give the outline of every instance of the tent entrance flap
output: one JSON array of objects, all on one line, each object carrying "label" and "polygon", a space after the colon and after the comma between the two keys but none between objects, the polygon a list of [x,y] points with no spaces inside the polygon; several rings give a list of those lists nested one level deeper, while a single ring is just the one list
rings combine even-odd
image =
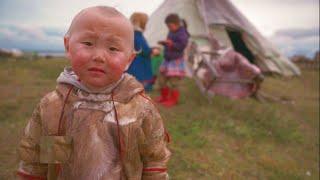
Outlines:
[{"label": "tent entrance flap", "polygon": [[235,51],[239,52],[241,54],[247,58],[250,62],[254,64],[254,56],[246,45],[242,37],[242,35],[240,31],[238,31],[230,29],[226,29],[227,32],[233,46]]}]

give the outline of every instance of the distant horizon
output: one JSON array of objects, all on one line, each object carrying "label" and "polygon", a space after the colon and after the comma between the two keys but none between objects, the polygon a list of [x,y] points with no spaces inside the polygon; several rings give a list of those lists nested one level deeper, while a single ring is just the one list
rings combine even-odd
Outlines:
[{"label": "distant horizon", "polygon": [[[32,53],[34,52],[38,54],[42,54],[41,56],[51,55],[53,56],[57,56],[55,55],[59,56],[63,54],[65,54],[65,50],[35,50],[37,49],[33,50],[28,49],[30,50],[28,50],[18,49],[25,53]],[[294,56],[298,56],[302,55],[313,60],[313,59],[317,52],[320,52],[320,49],[317,51],[312,55],[296,54],[290,55],[292,56],[287,56],[287,58],[290,58]],[[12,49],[14,49],[13,47]]]},{"label": "distant horizon", "polygon": [[42,53],[46,52],[51,53],[65,53],[65,50],[51,50],[53,49],[45,50],[41,50],[37,49],[39,50],[35,49],[34,50],[28,49],[18,49],[24,52],[33,52]]}]

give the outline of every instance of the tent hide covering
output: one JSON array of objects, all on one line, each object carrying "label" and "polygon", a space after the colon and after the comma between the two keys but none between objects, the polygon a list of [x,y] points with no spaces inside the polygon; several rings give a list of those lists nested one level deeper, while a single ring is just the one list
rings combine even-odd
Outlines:
[{"label": "tent hide covering", "polygon": [[285,76],[289,76],[300,75],[300,70],[286,57],[281,54],[248,20],[229,0],[165,0],[150,17],[146,27],[145,36],[151,46],[157,46],[157,42],[165,39],[168,32],[168,30],[164,22],[166,16],[171,13],[176,13],[188,23],[188,30],[191,36],[191,41],[196,42],[199,47],[206,47],[210,46],[208,41],[209,37],[215,40],[219,45],[221,47],[231,48],[239,52],[249,59],[253,63],[257,65],[264,73],[268,73],[279,74]]}]

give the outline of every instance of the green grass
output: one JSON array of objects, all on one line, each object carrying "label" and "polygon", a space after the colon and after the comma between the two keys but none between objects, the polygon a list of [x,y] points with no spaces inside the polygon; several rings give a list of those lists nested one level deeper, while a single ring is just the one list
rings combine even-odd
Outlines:
[{"label": "green grass", "polygon": [[[222,97],[214,97],[211,103],[200,93],[193,80],[187,79],[183,82],[181,102],[178,106],[170,109],[159,107],[168,129],[172,137],[172,141],[169,146],[173,154],[169,164],[169,168],[171,179],[279,179],[319,179],[319,71],[303,71],[302,76],[297,78],[285,78],[269,77],[263,84],[262,91],[275,96],[293,100],[294,104],[268,103],[261,103],[252,99],[238,100],[232,100]],[[13,60],[0,60],[0,160],[0,179],[13,179],[14,170],[17,166],[16,149],[19,137],[33,109],[43,95],[55,88],[55,79],[67,63],[63,58],[54,60],[37,60],[33,61]],[[156,96],[158,92],[154,91],[151,96]],[[312,173],[309,177],[306,172]]]}]

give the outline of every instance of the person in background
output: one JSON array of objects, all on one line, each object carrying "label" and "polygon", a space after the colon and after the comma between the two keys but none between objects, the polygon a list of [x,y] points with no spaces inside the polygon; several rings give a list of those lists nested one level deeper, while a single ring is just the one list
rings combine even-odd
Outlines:
[{"label": "person in background", "polygon": [[160,67],[159,84],[161,88],[161,96],[155,100],[168,108],[175,105],[178,103],[180,94],[179,89],[180,84],[181,80],[185,75],[184,58],[183,60],[184,51],[188,43],[189,34],[186,28],[186,23],[180,19],[180,17],[176,14],[170,14],[166,17],[165,22],[169,30],[169,33],[166,40],[157,42],[164,46],[164,61]]},{"label": "person in background", "polygon": [[147,14],[138,12],[136,12],[131,15],[130,20],[134,27],[134,45],[136,52],[137,50],[137,55],[135,59],[134,59],[127,72],[135,77],[139,81],[143,84],[146,91],[148,91],[152,90],[152,81],[153,75],[152,77],[151,60],[151,55],[152,51],[143,35],[148,18]]}]

